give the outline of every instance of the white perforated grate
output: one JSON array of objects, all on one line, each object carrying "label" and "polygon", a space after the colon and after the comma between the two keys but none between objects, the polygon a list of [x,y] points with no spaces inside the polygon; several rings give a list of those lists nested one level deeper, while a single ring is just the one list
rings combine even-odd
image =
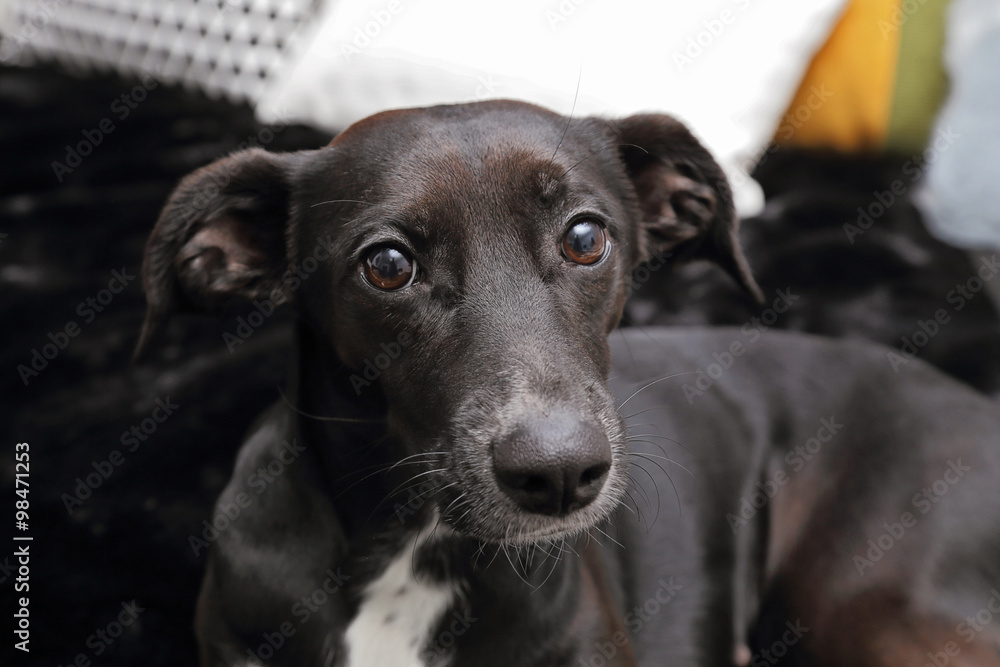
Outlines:
[{"label": "white perforated grate", "polygon": [[297,36],[317,13],[322,0],[9,0],[0,11],[0,62],[7,64],[27,64],[55,61],[70,70],[83,73],[95,70],[140,74],[150,72],[161,80],[197,86],[212,94],[224,94],[233,100],[246,99],[256,103],[267,81],[284,61]]}]

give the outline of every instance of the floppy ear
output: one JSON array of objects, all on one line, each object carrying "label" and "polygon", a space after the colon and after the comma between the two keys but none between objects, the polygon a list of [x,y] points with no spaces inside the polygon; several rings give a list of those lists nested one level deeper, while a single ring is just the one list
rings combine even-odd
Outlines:
[{"label": "floppy ear", "polygon": [[704,259],[716,262],[743,288],[759,302],[763,302],[763,296],[738,245],[737,232],[738,222],[729,185],[720,166],[682,123],[669,116],[656,114],[643,114],[628,117],[617,122],[620,149],[628,175],[635,189],[642,215],[642,229],[640,235],[640,257],[644,261],[658,253],[670,252],[674,262]]},{"label": "floppy ear", "polygon": [[286,238],[290,205],[289,168],[293,154],[272,154],[259,149],[249,149],[234,154],[196,171],[184,178],[170,196],[147,243],[143,268],[143,280],[147,298],[147,314],[133,359],[138,361],[175,311],[182,310],[214,312],[231,300],[258,298],[280,288],[287,263]]}]

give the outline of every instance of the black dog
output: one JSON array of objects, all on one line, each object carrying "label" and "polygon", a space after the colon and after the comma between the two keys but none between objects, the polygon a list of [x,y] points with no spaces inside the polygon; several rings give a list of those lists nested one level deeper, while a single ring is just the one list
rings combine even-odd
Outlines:
[{"label": "black dog", "polygon": [[[719,167],[684,127],[669,117],[645,114],[618,121],[566,118],[523,103],[501,101],[383,113],[355,124],[321,150],[279,155],[253,150],[238,153],[186,177],[169,201],[148,244],[144,277],[150,306],[139,349],[146,348],[178,308],[213,310],[233,300],[293,301],[299,316],[298,359],[287,398],[258,420],[216,510],[222,518],[199,603],[197,625],[204,665],[347,665],[351,667],[466,665],[692,665],[771,664],[848,665],[999,664],[1000,622],[984,619],[1000,600],[1000,421],[993,403],[915,361],[894,372],[881,347],[733,330],[613,331],[622,315],[632,271],[644,261],[714,260],[751,293],[760,296],[737,247],[731,194]],[[700,373],[711,380],[692,399],[680,385]]]}]

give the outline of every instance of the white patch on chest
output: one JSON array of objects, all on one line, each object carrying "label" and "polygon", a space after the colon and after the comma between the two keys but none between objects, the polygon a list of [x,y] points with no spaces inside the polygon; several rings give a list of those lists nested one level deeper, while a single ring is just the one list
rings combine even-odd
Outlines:
[{"label": "white patch on chest", "polygon": [[421,655],[443,615],[455,600],[458,590],[453,584],[414,579],[413,572],[413,552],[428,540],[431,530],[427,527],[407,543],[389,564],[382,574],[365,588],[359,610],[346,630],[347,667],[427,667]]}]

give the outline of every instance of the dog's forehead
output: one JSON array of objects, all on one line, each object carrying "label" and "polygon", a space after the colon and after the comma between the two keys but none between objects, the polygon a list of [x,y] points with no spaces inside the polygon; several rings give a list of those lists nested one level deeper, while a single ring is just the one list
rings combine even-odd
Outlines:
[{"label": "dog's forehead", "polygon": [[393,167],[389,180],[398,183],[406,181],[406,189],[416,207],[430,209],[444,205],[459,206],[469,211],[484,208],[497,211],[520,208],[532,202],[552,201],[566,194],[570,182],[565,165],[554,160],[550,152],[538,147],[518,142],[516,138],[504,137],[492,142],[467,145],[439,142],[433,152],[419,152],[412,154]]},{"label": "dog's forehead", "polygon": [[418,139],[441,139],[446,137],[466,139],[521,136],[535,143],[558,142],[563,136],[569,119],[546,109],[528,103],[512,100],[491,100],[482,102],[384,111],[356,122],[341,133],[332,141],[331,145],[351,144],[360,142],[385,146],[392,144],[402,145]]},{"label": "dog's forehead", "polygon": [[486,170],[493,177],[520,179],[530,172],[552,176],[566,171],[595,148],[601,139],[599,133],[589,133],[567,118],[527,103],[503,100],[466,104],[387,111],[367,118],[346,129],[330,144],[357,166],[383,175],[402,174],[407,178],[427,174],[439,174],[444,178],[481,177]]},{"label": "dog's forehead", "polygon": [[547,206],[570,198],[595,195],[605,182],[593,171],[605,156],[614,156],[613,151],[601,151],[603,136],[590,125],[574,126],[569,119],[531,104],[509,101],[490,102],[382,112],[349,127],[330,144],[338,167],[330,172],[350,176],[336,181],[337,197],[346,200],[362,200],[394,214],[443,229],[471,216],[482,222],[511,220],[511,213],[520,218],[538,206]]}]

